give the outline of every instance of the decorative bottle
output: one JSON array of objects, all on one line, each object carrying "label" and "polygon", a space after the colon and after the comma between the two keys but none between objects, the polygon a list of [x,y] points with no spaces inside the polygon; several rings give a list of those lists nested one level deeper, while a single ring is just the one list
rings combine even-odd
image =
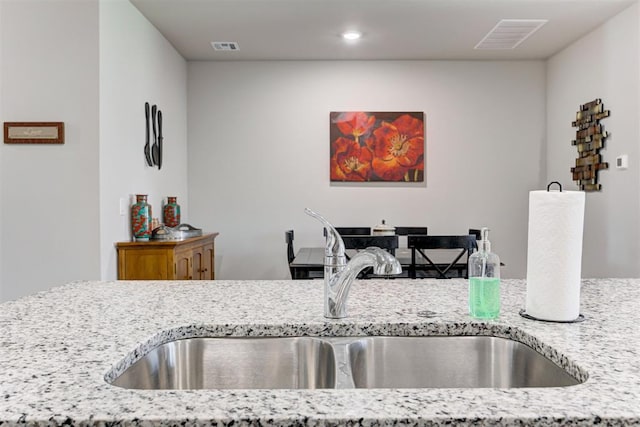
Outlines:
[{"label": "decorative bottle", "polygon": [[469,288],[469,314],[473,317],[483,319],[494,319],[499,316],[500,308],[500,262],[499,258],[496,254],[491,252],[491,247],[488,238],[488,228],[485,227],[481,229],[481,237],[479,250],[470,256],[468,262]]},{"label": "decorative bottle", "polygon": [[148,241],[151,235],[152,227],[151,228],[152,212],[151,206],[147,202],[147,195],[136,195],[136,202],[131,207],[131,218],[132,232],[133,236],[136,241]]},{"label": "decorative bottle", "polygon": [[177,204],[177,197],[167,197],[167,204],[164,205],[163,210],[163,221],[165,226],[170,227],[175,227],[180,224],[180,216],[181,218],[180,209],[180,205]]}]

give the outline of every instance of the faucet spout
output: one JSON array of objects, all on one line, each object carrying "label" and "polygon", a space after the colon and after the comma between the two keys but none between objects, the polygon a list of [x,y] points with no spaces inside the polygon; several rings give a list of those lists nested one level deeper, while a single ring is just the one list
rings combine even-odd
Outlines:
[{"label": "faucet spout", "polygon": [[329,221],[319,214],[308,208],[305,208],[305,213],[315,218],[322,223],[327,231],[326,236],[325,257],[337,257],[341,255],[344,256],[345,252],[344,242],[337,231]]},{"label": "faucet spout", "polygon": [[399,274],[403,271],[398,260],[388,252],[377,247],[369,247],[357,253],[344,268],[329,279],[325,275],[325,317],[330,318],[343,318],[348,316],[347,309],[347,301],[352,283],[360,272],[366,268],[373,267],[375,274],[386,275]]}]

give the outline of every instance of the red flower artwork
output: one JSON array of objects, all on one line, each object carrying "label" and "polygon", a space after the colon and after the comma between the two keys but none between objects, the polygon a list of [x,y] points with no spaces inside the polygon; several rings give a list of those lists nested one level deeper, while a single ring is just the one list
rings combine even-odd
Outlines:
[{"label": "red flower artwork", "polygon": [[344,113],[339,113],[334,122],[343,134],[349,136],[353,136],[356,142],[359,142],[359,137],[367,133],[375,123],[375,116],[369,116],[363,112],[342,112]]},{"label": "red flower artwork", "polygon": [[367,147],[361,147],[356,141],[342,137],[340,137],[332,144],[336,154],[331,158],[331,181],[369,181],[371,172],[371,164],[373,156],[371,150]]},{"label": "red flower artwork", "polygon": [[366,181],[419,182],[424,181],[424,126],[423,113],[412,112],[402,113],[376,112],[332,112],[330,127],[331,146],[330,169],[331,181],[361,182]]}]

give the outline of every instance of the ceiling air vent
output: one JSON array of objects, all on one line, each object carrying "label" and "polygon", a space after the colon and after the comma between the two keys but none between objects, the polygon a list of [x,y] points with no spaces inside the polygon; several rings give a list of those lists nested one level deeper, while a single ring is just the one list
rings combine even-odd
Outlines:
[{"label": "ceiling air vent", "polygon": [[211,42],[211,46],[212,45],[214,50],[219,51],[238,51],[239,47],[238,43],[234,42]]},{"label": "ceiling air vent", "polygon": [[473,49],[513,49],[534,33],[549,20],[519,19],[505,19],[500,21]]}]

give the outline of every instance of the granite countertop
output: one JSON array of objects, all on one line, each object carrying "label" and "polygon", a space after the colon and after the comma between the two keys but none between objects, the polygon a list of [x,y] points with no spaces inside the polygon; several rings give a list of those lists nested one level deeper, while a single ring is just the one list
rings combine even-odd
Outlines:
[{"label": "granite countertop", "polygon": [[[408,425],[545,425],[640,424],[640,315],[637,308],[640,300],[640,279],[603,279],[582,281],[581,310],[586,322],[565,324],[530,321],[517,315],[525,300],[525,281],[502,280],[502,313],[498,321],[475,321],[467,315],[467,281],[455,280],[385,280],[355,281],[349,301],[350,318],[331,321],[323,317],[323,282],[315,281],[118,282],[77,282],[0,305],[0,426],[25,425],[192,425]],[[589,377],[582,385],[553,388],[466,389],[245,390],[130,390],[106,384],[104,376],[122,369],[155,344],[177,337],[196,336],[286,336],[302,334],[319,336],[336,335],[498,335],[524,341],[556,359],[579,376]],[[421,309],[437,312],[433,319],[416,316]]]}]

